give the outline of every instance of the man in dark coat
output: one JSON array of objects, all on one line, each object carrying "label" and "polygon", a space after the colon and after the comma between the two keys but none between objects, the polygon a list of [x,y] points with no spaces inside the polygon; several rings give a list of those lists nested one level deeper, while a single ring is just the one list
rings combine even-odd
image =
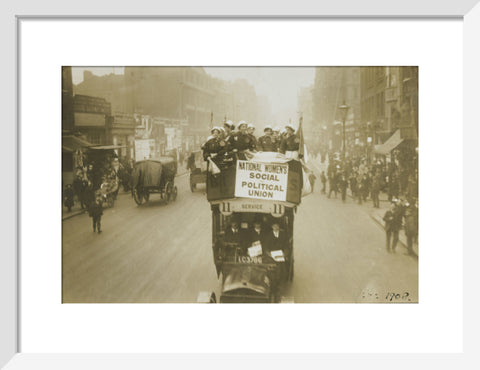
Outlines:
[{"label": "man in dark coat", "polygon": [[245,247],[248,243],[249,237],[245,231],[241,229],[240,229],[238,220],[233,220],[231,223],[230,227],[226,228],[224,240],[227,243],[232,243],[237,244],[241,247]]},{"label": "man in dark coat", "polygon": [[103,214],[102,200],[101,197],[97,197],[95,201],[90,204],[89,209],[89,216],[92,217],[93,223],[93,232],[98,231],[98,233],[101,233],[101,217]]},{"label": "man in dark coat", "polygon": [[348,183],[347,178],[344,172],[342,172],[339,176],[338,185],[340,189],[342,196],[342,201],[345,202],[346,202],[346,198]]},{"label": "man in dark coat", "polygon": [[187,169],[191,171],[192,172],[196,169],[195,160],[195,155],[193,152],[188,156],[187,165]]},{"label": "man in dark coat", "polygon": [[[281,250],[283,253],[283,255],[286,262],[289,257],[289,244],[288,238],[285,232],[280,230],[278,222],[274,221],[272,225],[272,230],[268,233],[265,238],[265,247],[263,250],[263,254],[266,256],[270,255],[271,252]],[[277,264],[278,268],[277,272],[280,280],[284,280],[287,279],[287,267],[285,262],[278,261]]]},{"label": "man in dark coat", "polygon": [[322,194],[326,194],[326,185],[327,179],[325,175],[325,171],[322,171],[320,178],[322,183]]},{"label": "man in dark coat", "polygon": [[413,242],[417,239],[418,235],[418,210],[416,206],[413,202],[407,202],[405,208],[404,216],[405,222],[405,234],[407,239],[407,243],[408,253],[412,255],[414,254],[413,249]]},{"label": "man in dark coat", "polygon": [[381,176],[379,172],[377,172],[374,177],[373,180],[371,188],[371,195],[373,203],[373,207],[376,208],[380,208],[379,205],[379,197],[381,186]]},{"label": "man in dark coat", "polygon": [[397,199],[392,200],[390,209],[386,212],[383,218],[385,222],[386,240],[386,247],[388,252],[394,252],[399,239],[399,231],[401,227],[402,223],[402,208]]},{"label": "man in dark coat", "polygon": [[366,201],[369,195],[370,191],[370,178],[368,174],[366,173],[365,173],[362,178],[362,197],[363,201]]},{"label": "man in dark coat", "polygon": [[72,184],[73,188],[74,196],[76,196],[78,202],[81,202],[81,200],[83,189],[82,179],[81,175],[76,175],[74,179]]},{"label": "man in dark coat", "polygon": [[255,242],[259,241],[262,246],[262,250],[264,247],[266,234],[262,226],[262,225],[261,221],[257,220],[253,222],[253,228],[250,230],[249,235],[249,246],[250,246]]},{"label": "man in dark coat", "polygon": [[328,198],[332,197],[331,196],[332,190],[335,194],[335,198],[337,197],[338,185],[338,178],[337,167],[339,167],[339,166],[331,168],[329,164],[328,174],[329,186],[329,191]]},{"label": "man in dark coat", "polygon": [[93,191],[93,187],[90,185],[89,187],[89,183],[87,180],[83,180],[81,186],[80,194],[79,195],[79,199],[81,206],[82,209],[88,208],[89,204],[94,200],[94,196],[92,199]]},{"label": "man in dark coat", "polygon": [[265,245],[264,252],[268,253],[272,251],[282,250],[285,256],[288,249],[288,239],[284,231],[281,231],[278,223],[274,222],[272,225],[272,229],[265,237]]}]

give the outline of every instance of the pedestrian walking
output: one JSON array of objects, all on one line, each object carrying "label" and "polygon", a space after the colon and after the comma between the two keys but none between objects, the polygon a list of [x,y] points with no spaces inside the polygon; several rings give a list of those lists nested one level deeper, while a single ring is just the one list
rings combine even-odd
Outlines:
[{"label": "pedestrian walking", "polygon": [[83,189],[82,176],[83,172],[79,171],[77,171],[77,174],[76,174],[72,184],[74,195],[75,196],[78,202],[81,202],[81,198]]},{"label": "pedestrian walking", "polygon": [[395,171],[393,170],[388,177],[388,197],[389,201],[390,201],[398,197],[399,189],[398,177]]},{"label": "pedestrian walking", "polygon": [[372,182],[371,195],[373,203],[373,207],[376,208],[380,208],[379,205],[379,197],[381,186],[381,180],[380,173],[377,173],[374,177],[373,181]]},{"label": "pedestrian walking", "polygon": [[338,183],[342,196],[342,201],[345,202],[346,200],[346,196],[348,184],[347,178],[343,172],[339,177],[339,185]]},{"label": "pedestrian walking", "polygon": [[95,202],[95,192],[92,183],[85,181],[84,184],[84,188],[82,200],[84,206],[88,209],[91,204]]},{"label": "pedestrian walking", "polygon": [[338,187],[337,180],[337,175],[334,171],[329,178],[329,191],[328,198],[330,198],[332,193],[332,190],[335,194],[335,198],[337,198],[337,191]]},{"label": "pedestrian walking", "polygon": [[[403,206],[400,200],[394,198],[392,201],[392,205],[390,209],[392,218],[388,217],[389,221],[388,230],[387,232],[387,220],[385,220],[386,215],[384,218],[386,225],[385,229],[387,234],[387,250],[391,251],[390,250],[390,246],[392,252],[394,252],[399,239],[399,232],[402,226],[403,214]],[[391,244],[389,243],[391,239]],[[386,214],[387,216],[388,210]]]},{"label": "pedestrian walking", "polygon": [[314,173],[312,172],[314,171],[309,171],[308,174],[308,176],[312,191],[313,194],[314,190],[314,187],[316,179],[316,177]]},{"label": "pedestrian walking", "polygon": [[188,157],[187,164],[187,170],[191,170],[189,171],[192,172],[196,169],[195,158],[195,153],[192,152]]},{"label": "pedestrian walking", "polygon": [[405,233],[407,240],[407,248],[410,255],[414,255],[413,248],[413,244],[416,239],[417,241],[418,233],[418,210],[416,206],[413,202],[407,202],[405,206],[404,218],[405,220]]},{"label": "pedestrian walking", "polygon": [[350,178],[349,180],[351,192],[354,199],[357,197],[357,176],[356,169],[353,169],[352,173],[350,174]]},{"label": "pedestrian walking", "polygon": [[96,232],[100,233],[102,232],[101,227],[101,216],[103,215],[103,211],[102,202],[101,196],[97,196],[95,201],[89,205],[89,216],[92,217],[93,225],[93,231]]},{"label": "pedestrian walking", "polygon": [[325,171],[322,171],[320,178],[321,178],[322,186],[322,191],[321,189],[322,194],[326,194],[326,185],[327,179],[325,175]]},{"label": "pedestrian walking", "polygon": [[387,252],[391,252],[391,240],[393,235],[393,242],[395,246],[398,240],[398,231],[396,234],[396,239],[395,237],[394,228],[394,214],[395,204],[396,203],[392,202],[389,209],[388,209],[384,215],[383,219],[385,223],[386,241],[386,246]]},{"label": "pedestrian walking", "polygon": [[71,212],[71,208],[73,207],[74,203],[74,192],[71,184],[67,184],[64,193],[64,204],[65,206],[68,210],[68,212]]},{"label": "pedestrian walking", "polygon": [[370,191],[370,178],[368,174],[366,173],[365,173],[362,178],[362,197],[363,201],[366,201],[369,195]]},{"label": "pedestrian walking", "polygon": [[363,195],[364,191],[363,187],[364,185],[363,176],[360,174],[357,175],[356,184],[356,191],[358,198],[358,203],[361,204],[362,204]]}]

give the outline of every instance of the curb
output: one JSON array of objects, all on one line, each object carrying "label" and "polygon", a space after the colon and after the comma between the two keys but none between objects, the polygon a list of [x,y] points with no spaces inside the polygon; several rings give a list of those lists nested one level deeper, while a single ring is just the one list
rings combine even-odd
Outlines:
[{"label": "curb", "polygon": [[[383,223],[379,221],[377,217],[373,214],[370,214],[370,218],[378,225],[384,230],[385,230]],[[400,244],[406,249],[408,250],[407,244],[399,236],[398,243]],[[414,255],[418,258],[418,254],[414,249],[413,251]]]},{"label": "curb", "polygon": [[86,210],[81,210],[70,213],[65,214],[67,215],[62,215],[62,221],[72,218],[78,215],[82,214],[86,212]]},{"label": "curb", "polygon": [[[80,210],[69,213],[66,213],[64,216],[62,213],[62,221],[69,219],[82,214],[86,213],[86,210],[84,209],[82,210]],[[131,191],[125,192],[122,191],[118,193],[118,196],[131,195]],[[174,177],[182,177],[189,174],[188,170],[187,172],[180,174],[178,174]]]}]

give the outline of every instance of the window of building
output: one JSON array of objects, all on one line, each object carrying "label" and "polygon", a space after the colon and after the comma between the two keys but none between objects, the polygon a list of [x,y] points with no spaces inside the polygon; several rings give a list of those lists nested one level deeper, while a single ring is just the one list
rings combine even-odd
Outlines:
[{"label": "window of building", "polygon": [[90,133],[88,136],[88,141],[93,144],[101,144],[101,135],[97,133]]}]

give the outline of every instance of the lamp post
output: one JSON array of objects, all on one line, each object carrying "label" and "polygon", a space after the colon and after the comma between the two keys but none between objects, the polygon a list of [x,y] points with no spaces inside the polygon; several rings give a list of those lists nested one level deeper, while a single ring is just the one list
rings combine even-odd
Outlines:
[{"label": "lamp post", "polygon": [[346,151],[346,139],[345,134],[346,136],[345,129],[345,125],[348,111],[350,107],[346,105],[345,100],[342,105],[338,107],[342,115],[343,127],[343,152],[342,150],[343,161],[345,161]]}]

